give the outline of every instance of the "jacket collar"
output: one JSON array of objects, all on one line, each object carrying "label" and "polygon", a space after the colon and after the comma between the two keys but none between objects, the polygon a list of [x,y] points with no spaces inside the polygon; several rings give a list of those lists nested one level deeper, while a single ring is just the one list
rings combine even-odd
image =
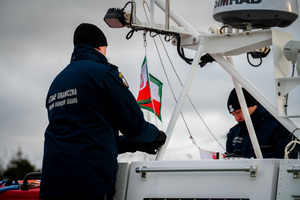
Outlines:
[{"label": "jacket collar", "polygon": [[75,45],[74,50],[71,57],[71,62],[79,60],[89,60],[97,62],[105,63],[108,64],[107,58],[102,54],[96,50],[94,48],[87,45],[77,44],[79,45]]},{"label": "jacket collar", "polygon": [[[253,125],[254,125],[260,122],[265,120],[265,118],[269,115],[271,115],[263,106],[259,104],[257,108],[252,114],[251,117],[250,115]],[[241,126],[246,126],[245,121],[241,122],[239,122],[238,125]]]}]

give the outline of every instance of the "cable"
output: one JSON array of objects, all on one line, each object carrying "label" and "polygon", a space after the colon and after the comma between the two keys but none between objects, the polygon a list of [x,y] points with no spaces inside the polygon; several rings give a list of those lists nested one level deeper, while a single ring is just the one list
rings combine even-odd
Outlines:
[{"label": "cable", "polygon": [[[247,54],[247,60],[250,65],[254,67],[259,67],[262,63],[262,58],[266,57],[270,52],[271,51],[270,47],[265,47],[263,48],[255,51],[249,52]],[[260,63],[256,65],[251,63],[250,58],[249,60],[249,55],[253,56],[251,57],[255,59],[260,59]]]},{"label": "cable", "polygon": [[127,33],[126,38],[128,40],[132,37],[135,30],[133,28],[131,31]]},{"label": "cable", "polygon": [[223,30],[227,27],[229,26],[225,25],[223,26],[222,26],[220,30],[220,34],[224,34]]},{"label": "cable", "polygon": [[248,52],[247,55],[247,60],[250,65],[254,67],[259,67],[262,63],[262,59],[260,56],[259,60],[260,58],[260,63],[256,65],[251,63],[250,58],[249,60],[249,55],[251,55],[251,52]]},{"label": "cable", "polygon": [[131,10],[130,21],[130,26],[133,30],[132,23],[132,19],[133,7],[133,3],[134,2],[130,1],[126,3],[122,10],[124,10],[130,2],[131,6]]},{"label": "cable", "polygon": [[[289,94],[288,92],[286,95],[286,97],[284,107],[285,111],[285,115],[287,115],[288,102]],[[294,77],[295,71],[295,67],[296,67],[294,63],[293,65],[291,75],[291,77]]]},{"label": "cable", "polygon": [[[262,49],[264,50],[262,51],[257,51],[249,52],[245,55],[247,55],[247,60],[250,65],[254,67],[259,67],[262,63],[262,58],[266,57],[269,53],[270,51],[270,47],[266,47]],[[259,64],[253,64],[250,60],[249,56],[250,54],[253,58],[260,59],[260,60]],[[224,34],[226,32],[223,32],[225,28],[230,27],[227,25],[223,25],[225,26],[222,26],[220,30],[220,34]]]},{"label": "cable", "polygon": [[[176,38],[177,40],[177,51],[179,55],[184,61],[190,65],[192,64],[193,60],[192,58],[187,58],[184,53],[184,49],[180,46],[181,42],[180,34],[174,32],[161,30],[157,30],[149,28],[144,27],[136,28],[132,26],[132,13],[130,16],[130,27],[132,30],[128,32],[127,36],[126,34],[126,39],[130,39],[133,35],[134,32],[141,31],[141,30],[145,31],[149,31],[151,37],[154,37],[161,34],[165,35],[165,40],[166,42],[170,42],[173,38]],[[208,54],[204,54],[206,55],[202,56],[199,63],[200,67],[204,67],[208,62],[211,62],[216,61]],[[145,9],[144,4],[146,4],[148,8],[149,11],[150,9],[146,1],[144,0],[143,1],[143,6],[146,17],[148,22],[149,22],[148,16],[146,15],[146,11]],[[131,14],[133,10],[133,3],[128,1],[122,10],[123,11],[128,4],[131,3]],[[152,34],[155,33],[154,35]]]},{"label": "cable", "polygon": [[[294,133],[298,130],[300,129],[298,128],[297,128],[291,133],[290,137],[291,135],[291,139],[292,141],[287,144],[285,148],[285,151],[284,158],[287,159],[289,158],[290,151],[291,153],[297,145],[298,144],[300,144],[299,140],[296,138],[293,140],[294,136]],[[291,147],[289,146],[294,145]]]},{"label": "cable", "polygon": [[[285,148],[285,153],[284,158],[287,159],[289,158],[289,154],[293,151],[297,144],[299,144],[300,146],[300,141],[294,140],[295,141],[291,141],[290,144],[289,142]],[[292,144],[293,146],[290,148],[290,147]],[[287,149],[291,148],[290,149],[290,150]]]},{"label": "cable", "polygon": [[[199,113],[196,108],[189,96],[188,94],[187,97],[189,100],[192,106],[203,123],[209,132],[215,140],[222,148],[225,152],[226,151],[222,144],[221,144],[209,128],[207,124],[206,124],[204,120]],[[177,100],[176,97],[172,88],[168,77],[160,54],[158,48],[157,44],[154,38],[153,39],[154,43],[156,47],[157,52],[159,57],[168,83],[172,93],[174,99],[177,104]],[[183,87],[183,84],[180,79],[178,73],[177,73],[173,64],[167,51],[162,39],[161,40],[161,36],[159,36],[165,52],[172,67],[182,87]],[[182,112],[180,110],[181,117],[182,117],[191,139],[192,143],[199,149],[200,149],[193,137],[187,125],[187,123],[184,117]],[[150,10],[148,5],[144,0],[143,9],[144,7],[145,16],[149,22],[144,5],[145,4],[147,5],[148,9],[149,10]],[[178,54],[181,55],[186,59],[184,55],[184,53],[182,50],[182,54]],[[177,47],[177,51],[178,49],[178,44],[181,44],[178,42]],[[180,37],[178,35],[179,41],[180,39]],[[191,61],[194,59],[190,59]],[[177,37],[178,36],[175,36],[173,37]],[[210,56],[211,55],[207,54],[208,55]],[[166,37],[165,40],[166,42]]]}]

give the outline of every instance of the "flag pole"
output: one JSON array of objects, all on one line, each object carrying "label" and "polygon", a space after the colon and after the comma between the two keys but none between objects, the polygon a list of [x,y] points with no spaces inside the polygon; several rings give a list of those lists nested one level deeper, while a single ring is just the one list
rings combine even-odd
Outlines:
[{"label": "flag pole", "polygon": [[165,143],[161,148],[157,154],[155,160],[162,160],[164,156],[165,152],[169,142],[174,129],[176,123],[184,103],[185,97],[186,99],[187,94],[192,82],[197,69],[198,69],[198,64],[200,60],[201,56],[203,52],[203,46],[204,45],[200,44],[195,55],[194,59],[192,63],[192,66],[189,73],[185,84],[184,85],[182,90],[178,101],[174,110],[170,121],[166,131],[167,138]]}]

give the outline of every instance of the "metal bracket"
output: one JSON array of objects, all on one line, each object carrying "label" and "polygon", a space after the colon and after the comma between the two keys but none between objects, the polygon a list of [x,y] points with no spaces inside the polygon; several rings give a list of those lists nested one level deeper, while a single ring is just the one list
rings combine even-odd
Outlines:
[{"label": "metal bracket", "polygon": [[287,170],[288,173],[293,173],[293,178],[295,179],[299,179],[300,177],[300,166],[296,167],[288,167]]},{"label": "metal bracket", "polygon": [[257,172],[257,166],[250,166],[246,169],[245,170],[245,171],[249,169],[251,179],[252,178],[256,178]]}]

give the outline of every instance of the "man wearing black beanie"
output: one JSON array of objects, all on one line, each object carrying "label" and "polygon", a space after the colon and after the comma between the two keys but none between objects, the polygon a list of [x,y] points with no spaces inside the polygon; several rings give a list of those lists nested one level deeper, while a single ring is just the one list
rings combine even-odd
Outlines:
[{"label": "man wearing black beanie", "polygon": [[[233,89],[230,94],[227,103],[227,107],[230,113],[235,117],[236,121],[241,122],[245,121],[244,120],[244,116],[242,115],[241,106],[240,106],[236,91]],[[253,97],[243,88],[242,89],[245,99],[249,112],[250,115],[256,110],[258,105],[259,105],[258,101]]]},{"label": "man wearing black beanie", "polygon": [[[63,69],[52,82],[47,95],[46,101],[49,123],[45,131],[44,152],[40,192],[40,198],[45,200],[52,199],[88,199],[111,200],[115,192],[116,175],[118,168],[117,157],[119,153],[141,151],[152,154],[156,154],[158,150],[164,143],[166,139],[165,133],[158,130],[156,126],[146,121],[140,108],[130,90],[127,82],[116,66],[109,64],[106,57],[107,40],[103,32],[94,24],[83,23],[78,26],[74,33],[74,49],[70,64]],[[118,136],[120,131],[122,135]]]},{"label": "man wearing black beanie", "polygon": [[[249,112],[258,141],[260,147],[262,152],[263,158],[284,158],[284,147],[288,144],[289,140],[290,132],[279,122],[250,94],[243,88],[242,89]],[[229,113],[233,115],[238,124],[231,128],[227,136],[226,151],[227,157],[235,157],[254,158],[256,157],[254,151],[247,128],[241,107],[235,89],[233,89],[228,97],[227,106]],[[293,153],[290,157],[295,158],[297,154]]]}]

